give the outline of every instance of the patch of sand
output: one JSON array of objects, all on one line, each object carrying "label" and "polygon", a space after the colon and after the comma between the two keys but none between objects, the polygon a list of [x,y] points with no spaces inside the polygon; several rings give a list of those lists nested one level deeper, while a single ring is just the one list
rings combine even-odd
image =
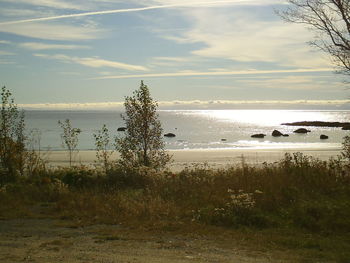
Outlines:
[{"label": "patch of sand", "polygon": [[[173,161],[170,165],[170,169],[174,171],[179,171],[188,166],[198,165],[206,163],[207,164],[214,168],[221,168],[242,163],[242,161],[249,164],[258,165],[264,162],[270,163],[278,161],[283,158],[285,153],[301,152],[306,155],[309,155],[322,160],[327,160],[331,157],[335,157],[340,154],[340,149],[321,149],[317,150],[313,149],[287,149],[283,150],[279,149],[212,149],[210,150],[172,150],[168,152],[173,156]],[[51,151],[46,154],[46,158],[51,166],[65,166],[69,165],[68,153],[65,151]],[[79,151],[74,157],[74,165],[82,164],[87,165],[91,165],[95,163],[96,159],[96,151]],[[115,154],[111,157],[116,160],[119,156]]]}]

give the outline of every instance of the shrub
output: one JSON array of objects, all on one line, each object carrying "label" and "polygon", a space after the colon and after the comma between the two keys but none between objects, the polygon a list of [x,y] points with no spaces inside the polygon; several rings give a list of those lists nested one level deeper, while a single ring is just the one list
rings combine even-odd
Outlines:
[{"label": "shrub", "polygon": [[342,144],[342,157],[346,159],[349,164],[350,162],[350,136],[345,136]]},{"label": "shrub", "polygon": [[110,140],[109,133],[107,126],[104,124],[101,130],[97,131],[97,133],[93,134],[95,140],[96,154],[98,164],[102,165],[103,169],[107,175],[108,170],[111,169],[112,164],[110,159],[113,153],[114,152],[109,149],[110,144]]},{"label": "shrub", "polygon": [[15,103],[13,98],[11,98],[11,92],[3,86],[1,93],[0,125],[0,165],[8,174],[7,178],[2,177],[1,181],[13,180],[18,173],[22,175],[24,174],[25,158],[25,142],[26,138],[24,134],[24,111],[20,112],[17,107]]},{"label": "shrub", "polygon": [[74,128],[72,127],[69,119],[66,119],[64,122],[58,121],[58,123],[61,127],[63,129],[63,133],[61,134],[62,144],[64,148],[65,146],[68,150],[69,158],[69,163],[71,167],[72,163],[73,155],[76,150],[78,143],[78,136],[81,132],[82,131],[78,128]]},{"label": "shrub", "polygon": [[151,97],[148,87],[141,81],[141,85],[138,90],[134,91],[133,96],[125,98],[125,113],[122,117],[126,125],[125,137],[116,138],[116,147],[121,155],[121,164],[126,167],[137,167],[144,166],[158,169],[162,169],[170,161],[170,157],[164,149],[164,142],[162,138],[162,129],[159,117],[156,111],[158,105]]}]

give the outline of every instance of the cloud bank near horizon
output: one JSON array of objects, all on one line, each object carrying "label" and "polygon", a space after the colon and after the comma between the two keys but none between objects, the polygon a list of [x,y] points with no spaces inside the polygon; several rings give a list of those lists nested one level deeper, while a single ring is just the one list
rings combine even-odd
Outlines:
[{"label": "cloud bank near horizon", "polygon": [[[246,106],[250,107],[259,106],[263,107],[266,106],[316,106],[329,106],[333,107],[346,106],[350,106],[350,99],[348,100],[190,100],[158,101],[159,108],[162,109],[180,108],[187,109],[206,109],[235,108],[241,106]],[[18,107],[28,110],[103,110],[122,109],[125,102],[95,102],[93,103],[49,103],[27,104],[18,104]]]}]

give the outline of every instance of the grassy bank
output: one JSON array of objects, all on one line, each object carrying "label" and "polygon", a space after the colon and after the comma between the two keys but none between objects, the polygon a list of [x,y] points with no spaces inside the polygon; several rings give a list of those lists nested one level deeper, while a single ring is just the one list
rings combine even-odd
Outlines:
[{"label": "grassy bank", "polygon": [[[166,231],[196,231],[200,228],[213,229],[219,233],[230,231],[241,234],[252,243],[256,243],[266,248],[273,247],[296,250],[300,253],[306,253],[307,257],[344,262],[350,258],[350,174],[349,163],[343,160],[322,161],[297,153],[292,155],[287,154],[284,159],[276,163],[259,166],[251,166],[244,163],[230,168],[215,170],[205,166],[186,168],[179,173],[167,172],[159,172],[145,168],[134,170],[128,170],[115,166],[106,173],[101,170],[82,167],[51,169],[41,169],[31,176],[19,177],[12,181],[3,181],[0,191],[0,217],[5,218],[31,216],[39,216],[37,207],[44,215],[74,221],[78,226],[97,223],[116,224]],[[6,177],[3,171],[2,178]]]}]

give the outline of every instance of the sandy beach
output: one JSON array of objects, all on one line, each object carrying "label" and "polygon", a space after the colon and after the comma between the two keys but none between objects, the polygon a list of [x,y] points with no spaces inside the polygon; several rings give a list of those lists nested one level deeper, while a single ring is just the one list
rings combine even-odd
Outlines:
[{"label": "sandy beach", "polygon": [[[188,150],[172,150],[168,151],[173,157],[169,168],[174,171],[179,171],[186,167],[197,165],[206,164],[214,168],[222,168],[242,163],[243,160],[246,164],[256,165],[264,163],[262,162],[272,163],[280,160],[284,157],[285,153],[290,153],[301,152],[306,155],[312,156],[322,160],[327,160],[340,154],[341,150],[340,148],[328,149],[316,149],[312,148],[308,149],[304,148],[305,149],[232,149]],[[46,159],[51,167],[64,166],[70,165],[67,151],[51,151],[44,154],[44,159]],[[74,155],[74,165],[93,165],[96,160],[96,151],[80,151]],[[111,157],[115,160],[120,157],[116,153]]]}]

